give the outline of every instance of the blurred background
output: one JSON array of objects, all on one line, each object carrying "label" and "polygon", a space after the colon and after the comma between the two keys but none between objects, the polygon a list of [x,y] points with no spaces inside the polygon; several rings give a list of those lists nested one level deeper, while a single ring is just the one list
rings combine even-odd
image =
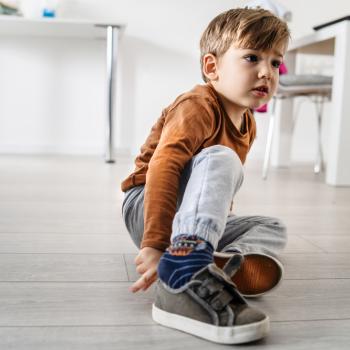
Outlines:
[{"label": "blurred background", "polygon": [[[105,142],[105,103],[106,97],[105,44],[103,40],[57,38],[8,35],[3,25],[0,34],[0,154],[103,154]],[[116,86],[115,147],[116,155],[136,155],[145,138],[164,107],[171,103],[179,94],[190,89],[201,81],[199,58],[199,39],[206,26],[213,17],[229,8],[245,6],[248,1],[220,0],[144,0],[61,0],[54,3],[57,19],[79,19],[126,24],[125,29],[120,37]],[[293,40],[314,31],[312,27],[350,13],[350,2],[346,0],[323,1],[311,0],[279,0],[279,3],[292,12],[292,19],[289,23]],[[313,162],[316,151],[316,123],[314,108],[310,102],[296,99],[298,118],[293,141],[292,162]],[[299,55],[297,65],[298,73],[315,73],[332,75],[333,63],[331,56]],[[267,114],[257,113],[258,136],[249,157],[259,161],[263,159],[268,122]],[[38,9],[44,3],[40,0],[23,0],[19,1],[6,1],[23,9],[25,15],[34,18],[42,15]],[[327,128],[329,103],[325,104],[323,142],[327,160]],[[311,114],[311,118],[303,117]]]}]

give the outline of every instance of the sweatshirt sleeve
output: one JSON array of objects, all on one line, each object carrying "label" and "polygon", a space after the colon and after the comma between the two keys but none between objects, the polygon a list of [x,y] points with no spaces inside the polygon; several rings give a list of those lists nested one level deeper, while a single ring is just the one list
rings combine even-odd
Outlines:
[{"label": "sweatshirt sleeve", "polygon": [[214,114],[208,103],[197,98],[191,98],[181,102],[168,112],[159,142],[149,163],[149,167],[146,176],[146,180],[144,198],[144,233],[141,248],[148,246],[158,249],[164,250],[169,246],[172,229],[172,222],[176,212],[177,198],[181,173],[185,166],[202,146],[206,139],[210,137],[214,129]]}]

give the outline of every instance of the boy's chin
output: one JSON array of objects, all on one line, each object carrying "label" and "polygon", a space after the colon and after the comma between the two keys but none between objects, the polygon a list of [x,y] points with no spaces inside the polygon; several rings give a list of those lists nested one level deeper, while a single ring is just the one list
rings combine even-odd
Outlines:
[{"label": "boy's chin", "polygon": [[254,110],[258,109],[262,107],[269,102],[264,102],[262,103],[257,103],[259,104],[255,103],[253,105],[253,103],[248,106],[249,109],[253,109]]},{"label": "boy's chin", "polygon": [[251,109],[258,109],[262,107],[267,104],[270,100],[271,99],[266,99],[268,100],[262,101],[252,102],[249,107]]}]

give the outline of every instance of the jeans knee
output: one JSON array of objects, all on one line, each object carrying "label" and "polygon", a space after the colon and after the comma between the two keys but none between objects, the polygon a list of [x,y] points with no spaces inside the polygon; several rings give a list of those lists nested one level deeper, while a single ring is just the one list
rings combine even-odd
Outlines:
[{"label": "jeans knee", "polygon": [[274,218],[273,220],[273,224],[280,239],[286,243],[287,241],[287,228],[283,221],[277,218]]},{"label": "jeans knee", "polygon": [[236,155],[235,151],[228,147],[223,145],[212,145],[214,146],[210,146],[204,149],[203,151],[219,154],[223,156],[232,157],[234,153],[234,155]]},{"label": "jeans knee", "polygon": [[284,234],[286,234],[287,230],[287,228],[283,221],[279,219],[276,219],[276,224],[280,229],[283,233]]},{"label": "jeans knee", "polygon": [[226,146],[222,145],[215,145],[206,148],[202,151],[204,151],[208,153],[214,154],[220,158],[226,164],[231,164],[232,167],[238,171],[242,172],[243,174],[243,166],[241,161],[239,157],[236,152],[232,149]]}]

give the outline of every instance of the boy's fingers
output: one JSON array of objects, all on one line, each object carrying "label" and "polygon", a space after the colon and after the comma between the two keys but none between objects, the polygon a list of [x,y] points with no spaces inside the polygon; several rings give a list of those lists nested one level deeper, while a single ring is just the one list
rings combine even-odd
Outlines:
[{"label": "boy's fingers", "polygon": [[135,293],[136,292],[145,287],[149,284],[151,284],[154,282],[150,282],[153,280],[154,277],[152,272],[151,274],[146,272],[130,287],[131,291]]},{"label": "boy's fingers", "polygon": [[131,290],[134,292],[136,292],[143,288],[147,283],[149,279],[149,278],[145,272],[131,287]]},{"label": "boy's fingers", "polygon": [[158,278],[157,271],[154,271],[150,270],[149,272],[149,276],[150,276],[148,280],[147,282],[146,280],[144,287],[141,289],[144,291],[148,289],[157,279]]},{"label": "boy's fingers", "polygon": [[139,278],[130,288],[130,292],[131,291],[134,293],[138,291],[143,287],[144,283],[144,282],[142,278],[143,277]]},{"label": "boy's fingers", "polygon": [[155,278],[151,278],[153,279],[149,281],[149,283],[145,285],[142,289],[144,291],[145,291],[157,280],[157,276],[153,277]]},{"label": "boy's fingers", "polygon": [[147,269],[144,265],[140,264],[136,266],[136,271],[140,274],[144,274],[147,270]]}]

